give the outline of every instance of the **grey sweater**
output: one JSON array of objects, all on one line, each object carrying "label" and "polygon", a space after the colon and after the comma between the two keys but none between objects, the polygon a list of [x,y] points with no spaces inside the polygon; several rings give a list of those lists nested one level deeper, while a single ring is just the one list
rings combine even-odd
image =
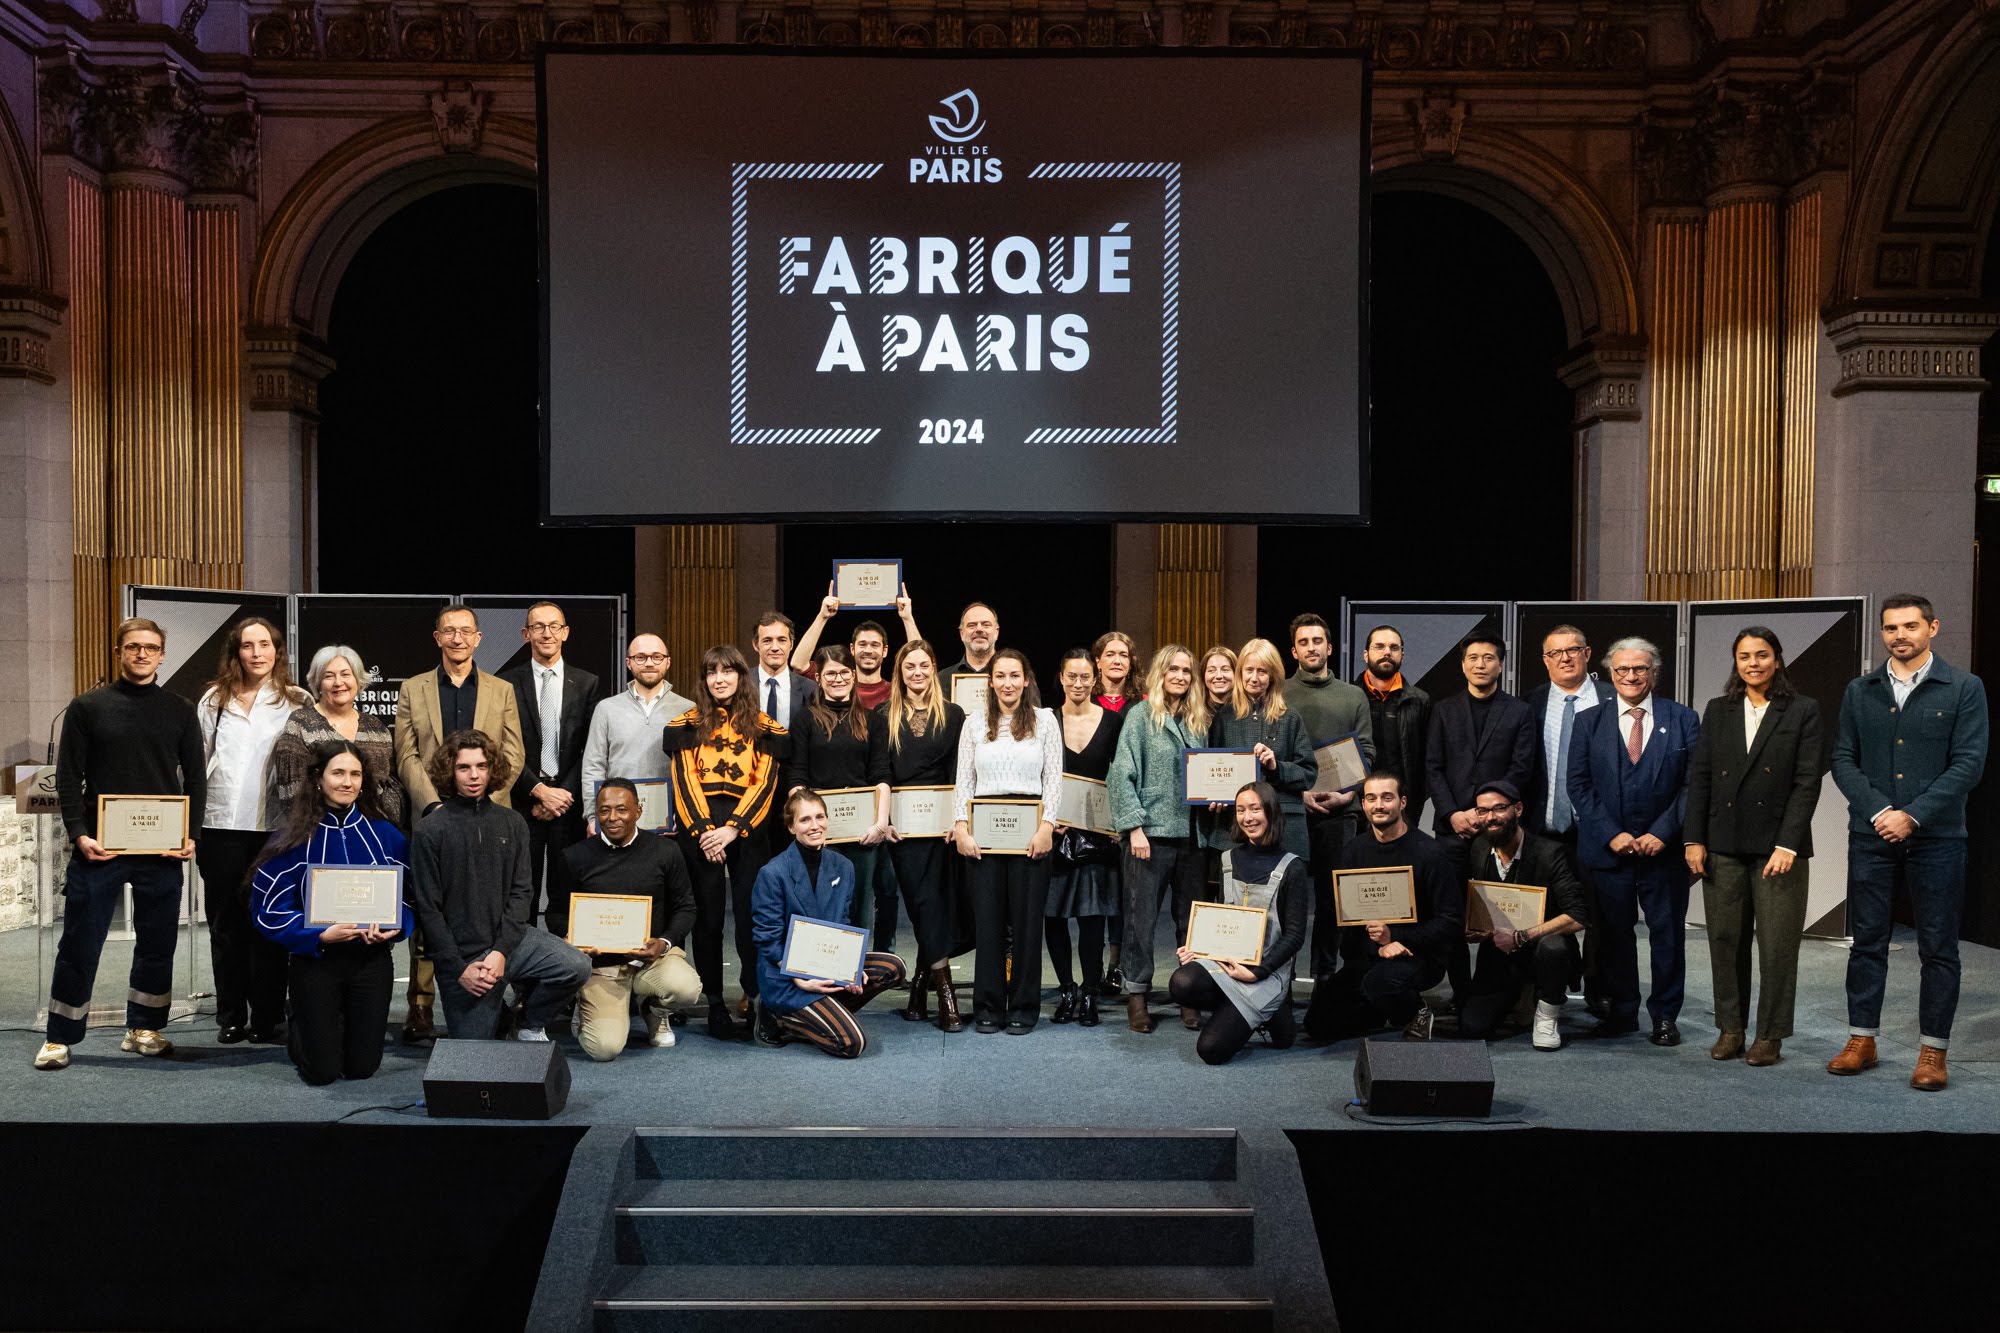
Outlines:
[{"label": "grey sweater", "polygon": [[669,778],[669,758],[662,745],[666,724],[695,706],[668,686],[663,690],[647,713],[630,687],[599,702],[592,715],[582,759],[581,780],[586,817],[591,817],[596,787],[609,776],[638,780],[663,780]]},{"label": "grey sweater", "polygon": [[1156,726],[1150,704],[1134,702],[1121,729],[1117,748],[1107,778],[1112,821],[1121,834],[1140,827],[1150,837],[1188,837],[1191,832],[1190,809],[1185,802],[1185,750],[1205,745],[1206,738],[1192,734],[1182,719],[1169,718],[1164,726]]}]

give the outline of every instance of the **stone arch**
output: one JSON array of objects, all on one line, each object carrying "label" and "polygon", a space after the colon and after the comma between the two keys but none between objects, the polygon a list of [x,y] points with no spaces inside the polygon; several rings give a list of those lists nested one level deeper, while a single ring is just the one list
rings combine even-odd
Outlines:
[{"label": "stone arch", "polygon": [[1638,302],[1630,252],[1603,203],[1565,165],[1517,137],[1467,125],[1450,159],[1431,158],[1421,153],[1413,130],[1378,136],[1374,147],[1372,189],[1380,193],[1406,190],[1438,193],[1475,205],[1500,220],[1523,239],[1544,266],[1561,304],[1571,347],[1602,337],[1623,338],[1639,330]]},{"label": "stone arch", "polygon": [[0,271],[10,283],[45,291],[49,284],[45,222],[37,189],[32,156],[4,99],[0,99]]},{"label": "stone arch", "polygon": [[1974,7],[1918,54],[1883,126],[1853,175],[1858,185],[1844,232],[1834,302],[1868,298],[1908,299],[1976,296],[1980,289],[1986,242],[2000,201],[2000,26]]},{"label": "stone arch", "polygon": [[432,118],[412,116],[384,122],[347,140],[309,169],[287,194],[271,221],[252,277],[251,323],[269,329],[296,329],[322,341],[326,336],[332,301],[347,266],[364,241],[383,221],[414,200],[450,187],[495,182],[533,187],[536,146],[533,126],[526,122],[497,118],[487,123],[479,152],[442,152]]}]

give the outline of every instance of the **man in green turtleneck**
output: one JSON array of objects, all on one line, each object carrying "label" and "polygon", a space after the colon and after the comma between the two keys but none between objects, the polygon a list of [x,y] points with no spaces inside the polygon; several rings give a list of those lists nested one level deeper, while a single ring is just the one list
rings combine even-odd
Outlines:
[{"label": "man in green turtleneck", "polygon": [[[1375,758],[1371,710],[1366,692],[1331,671],[1331,639],[1326,621],[1314,613],[1299,614],[1290,624],[1292,654],[1298,668],[1286,683],[1285,702],[1300,715],[1312,744],[1317,748],[1351,734],[1356,736],[1371,766]],[[1315,979],[1332,974],[1337,964],[1338,932],[1334,923],[1332,871],[1338,866],[1347,837],[1356,826],[1357,792],[1304,792],[1315,909],[1311,962]]]}]

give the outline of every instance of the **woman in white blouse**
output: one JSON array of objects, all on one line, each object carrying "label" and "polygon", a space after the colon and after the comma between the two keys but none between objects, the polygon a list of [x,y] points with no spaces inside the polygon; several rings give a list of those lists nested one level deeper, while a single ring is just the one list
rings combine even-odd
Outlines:
[{"label": "woman in white blouse", "polygon": [[[985,717],[968,719],[960,735],[955,792],[953,842],[970,863],[976,939],[974,1007],[978,1032],[1022,1035],[1033,1029],[1040,1016],[1043,919],[1050,878],[1054,823],[1062,779],[1062,729],[1052,710],[1042,707],[1027,658],[1017,650],[1003,648],[992,659]],[[972,803],[976,799],[1039,800],[1042,809],[1025,854],[982,853],[972,832]]]},{"label": "woman in white blouse", "polygon": [[218,1039],[226,1045],[244,1041],[277,1042],[285,1038],[286,950],[257,934],[250,917],[248,872],[267,841],[275,817],[270,803],[272,751],[294,709],[310,701],[290,680],[281,633],[267,619],[252,615],[232,626],[220,657],[218,672],[196,706],[206,754],[206,808],[196,853],[209,929],[217,1009]]}]

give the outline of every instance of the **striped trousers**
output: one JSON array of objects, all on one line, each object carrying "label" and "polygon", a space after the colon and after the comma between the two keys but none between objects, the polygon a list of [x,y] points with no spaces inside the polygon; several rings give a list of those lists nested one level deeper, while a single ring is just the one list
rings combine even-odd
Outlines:
[{"label": "striped trousers", "polygon": [[854,1012],[907,975],[904,960],[892,953],[870,952],[865,955],[863,988],[859,993],[847,992],[824,996],[805,1007],[777,1014],[777,1021],[788,1036],[807,1041],[831,1055],[850,1059],[859,1057],[866,1050],[867,1041]]}]

